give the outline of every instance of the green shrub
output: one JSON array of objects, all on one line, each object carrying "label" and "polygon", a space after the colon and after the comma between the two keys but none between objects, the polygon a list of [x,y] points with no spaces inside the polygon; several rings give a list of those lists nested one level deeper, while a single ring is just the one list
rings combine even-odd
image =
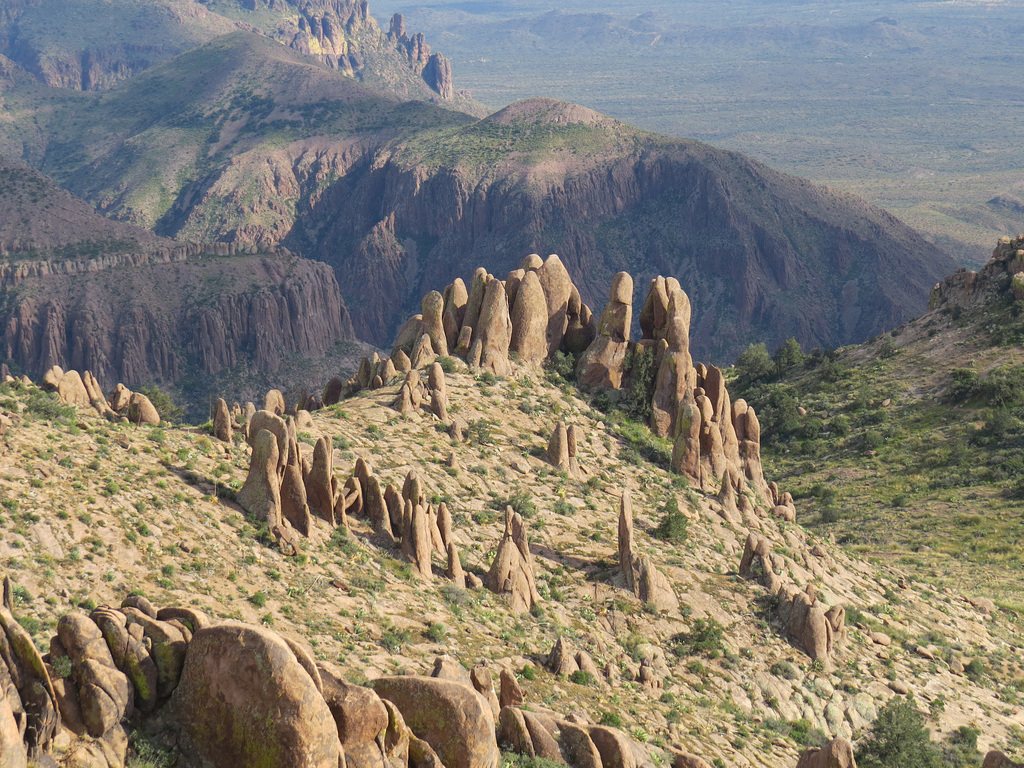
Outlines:
[{"label": "green shrub", "polygon": [[578,684],[586,686],[591,686],[595,684],[596,680],[593,674],[589,672],[581,670],[576,670],[569,675],[569,681]]},{"label": "green shrub", "polygon": [[678,656],[703,654],[713,658],[721,655],[724,649],[723,641],[724,629],[716,620],[710,619],[696,619],[689,633],[680,633],[675,636],[676,644],[674,651]]},{"label": "green shrub", "polygon": [[661,508],[662,516],[654,535],[665,541],[675,544],[682,544],[687,538],[689,521],[679,508],[677,498],[672,493]]},{"label": "green shrub", "polygon": [[521,673],[522,678],[529,681],[533,681],[536,677],[536,673],[535,668],[528,664],[522,668]]},{"label": "green shrub", "polygon": [[863,741],[856,755],[856,761],[861,768],[940,768],[942,764],[938,749],[930,740],[928,731],[924,726],[924,717],[916,710],[914,698],[896,696],[879,711],[868,735]]},{"label": "green shrub", "polygon": [[606,711],[603,711],[599,720],[599,725],[617,728],[623,728],[623,722],[621,717],[618,713]]},{"label": "green shrub", "polygon": [[425,633],[426,637],[433,642],[438,643],[444,643],[447,637],[447,629],[444,624],[436,622],[432,622],[428,627]]},{"label": "green shrub", "polygon": [[267,601],[267,597],[266,592],[260,591],[255,593],[249,598],[249,602],[256,607],[261,608],[265,606]]},{"label": "green shrub", "polygon": [[399,652],[411,639],[411,632],[407,629],[388,628],[383,631],[381,639],[381,643],[386,650],[393,653]]},{"label": "green shrub", "polygon": [[139,392],[147,397],[156,409],[162,421],[180,421],[184,415],[184,408],[177,405],[168,393],[164,392],[155,386],[148,386],[140,387]]},{"label": "green shrub", "polygon": [[76,418],[76,408],[63,404],[56,393],[39,391],[34,393],[28,398],[26,405],[28,412],[36,418],[48,421],[70,421]]},{"label": "green shrub", "polygon": [[439,364],[444,373],[451,374],[455,372],[456,368],[456,363],[451,357],[441,356],[436,358],[435,362]]}]

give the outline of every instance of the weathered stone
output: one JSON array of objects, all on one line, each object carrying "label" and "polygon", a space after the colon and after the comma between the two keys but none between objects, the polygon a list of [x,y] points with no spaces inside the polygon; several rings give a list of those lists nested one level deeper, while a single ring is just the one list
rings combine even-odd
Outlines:
[{"label": "weathered stone", "polygon": [[560,422],[556,426],[549,441],[546,455],[548,462],[557,469],[561,471],[569,471],[570,467],[570,457],[567,430],[564,424]]},{"label": "weathered stone", "polygon": [[443,422],[448,421],[448,395],[445,376],[443,369],[440,364],[435,362],[431,367],[428,379],[428,388],[431,394],[431,411]]},{"label": "weathered stone", "polygon": [[829,742],[819,749],[807,749],[801,755],[797,764],[797,768],[857,768],[852,746],[845,738],[839,737]]},{"label": "weathered stone", "polygon": [[70,613],[62,616],[58,623],[57,634],[73,664],[79,693],[79,705],[82,719],[90,735],[98,739],[129,713],[133,699],[132,685],[123,673],[118,670],[100,628],[84,614]]},{"label": "weathered stone", "polygon": [[395,705],[414,734],[423,739],[434,749],[447,768],[497,768],[500,758],[495,735],[494,717],[486,700],[471,688],[451,681],[425,677],[405,676],[377,679],[372,684],[377,694]]},{"label": "weathered stone", "polygon": [[0,695],[0,767],[5,768],[27,768],[28,762],[27,752],[13,711],[5,696]]},{"label": "weathered stone", "polygon": [[324,389],[322,395],[322,402],[324,407],[332,406],[340,402],[345,390],[345,384],[338,376],[334,376],[329,380]]},{"label": "weathered stone", "polygon": [[461,564],[457,548],[455,542],[451,541],[448,545],[447,552],[447,566],[446,575],[457,587],[466,588],[466,576]]},{"label": "weathered stone", "polygon": [[57,393],[62,402],[68,405],[85,408],[91,406],[92,402],[81,376],[77,371],[69,370],[62,375],[57,384]]},{"label": "weathered stone", "polygon": [[448,356],[448,344],[443,322],[444,299],[438,291],[431,291],[422,298],[422,333],[428,336],[434,351],[437,355]]},{"label": "weathered stone", "polygon": [[626,589],[636,594],[638,587],[638,576],[634,553],[633,528],[633,515],[630,495],[628,490],[623,489],[620,499],[620,511],[618,525],[618,539],[619,569],[625,581]]},{"label": "weathered stone", "polygon": [[226,401],[222,398],[218,398],[215,405],[213,422],[214,434],[216,438],[230,444],[233,439],[233,430],[231,414],[228,409]]},{"label": "weathered stone", "polygon": [[486,585],[492,592],[508,595],[512,612],[519,613],[528,611],[541,599],[536,587],[534,568],[523,521],[519,514],[512,511],[511,507],[507,507],[504,533],[487,576]]},{"label": "weathered stone", "polygon": [[319,672],[323,687],[323,696],[333,716],[341,743],[346,753],[359,745],[373,741],[387,729],[389,720],[387,709],[377,694],[370,688],[351,684],[345,681],[338,670],[326,663],[320,663]]},{"label": "weathered stone", "polygon": [[482,347],[479,365],[484,371],[488,371],[499,377],[507,376],[509,372],[508,354],[512,328],[503,283],[498,280],[491,280],[487,284],[474,339],[480,339]]},{"label": "weathered stone", "polygon": [[500,673],[499,678],[499,703],[502,708],[509,707],[519,707],[526,701],[526,696],[512,672],[503,668]]},{"label": "weathered stone", "polygon": [[411,358],[411,370],[418,370],[431,364],[435,361],[437,354],[433,346],[431,338],[427,334],[423,334],[415,346]]},{"label": "weathered stone", "polygon": [[512,331],[509,350],[516,353],[525,365],[538,365],[544,361],[548,355],[548,341],[547,336],[549,316],[546,298],[537,272],[531,271],[525,273],[516,293],[511,315]]},{"label": "weathered stone", "polygon": [[497,735],[499,744],[512,751],[530,757],[537,757],[522,711],[515,706],[504,706],[500,711],[498,719],[498,728]]},{"label": "weathered stone", "polygon": [[308,536],[312,525],[297,440],[290,435],[289,444],[289,454],[280,482],[281,517],[289,522],[292,528],[304,536]]},{"label": "weathered stone", "polygon": [[552,355],[560,349],[568,324],[568,305],[573,286],[568,272],[558,256],[552,253],[536,271],[547,303],[547,313],[548,319],[547,330],[548,354]]},{"label": "weathered stone", "polygon": [[314,446],[312,466],[304,481],[309,512],[333,526],[336,522],[334,510],[337,499],[337,481],[333,473],[333,442],[326,437],[320,437]]},{"label": "weathered stone", "polygon": [[134,703],[141,711],[148,712],[156,705],[158,690],[158,674],[156,665],[144,645],[128,632],[126,618],[122,613],[105,608],[98,608],[89,616],[100,630],[106,642],[114,664],[130,681],[134,689]]},{"label": "weathered stone", "polygon": [[122,608],[131,631],[131,624],[141,625],[145,639],[149,640],[150,654],[157,668],[157,695],[162,698],[170,695],[178,684],[188,645],[185,635],[171,623],[155,619],[131,607]]},{"label": "weathered stone", "polygon": [[391,352],[390,358],[394,361],[396,369],[401,372],[409,369],[400,365],[399,353],[405,356],[404,362],[408,360],[415,346],[424,333],[423,329],[422,316],[417,314],[409,318],[399,330]]},{"label": "weathered stone", "polygon": [[391,357],[396,373],[400,374],[408,372],[412,369],[411,361],[410,359],[404,350],[400,350]]},{"label": "weathered stone", "polygon": [[596,746],[590,737],[587,730],[577,725],[564,720],[558,720],[559,734],[559,744],[562,754],[574,768],[602,768],[601,756]]},{"label": "weathered stone", "polygon": [[272,389],[266,393],[263,411],[264,410],[268,411],[278,416],[283,416],[287,409],[284,397],[280,390]]},{"label": "weathered stone", "polygon": [[159,425],[160,421],[160,416],[150,400],[144,395],[137,392],[133,392],[130,397],[127,414],[130,422],[136,424],[144,423],[151,425]]},{"label": "weathered stone", "polygon": [[171,701],[187,747],[184,751],[196,753],[203,762],[215,768],[234,768],[245,765],[292,766],[296,768],[338,768],[343,755],[338,728],[326,701],[284,640],[267,629],[227,622],[202,629],[194,635],[180,683]]},{"label": "weathered stone", "polygon": [[251,461],[246,479],[236,498],[240,506],[256,519],[272,527],[281,524],[281,506],[280,483],[278,472],[279,455],[277,437],[267,429],[262,429],[254,436]]},{"label": "weathered stone", "polygon": [[442,321],[449,350],[453,350],[456,345],[463,320],[468,299],[468,293],[464,281],[460,278],[456,278],[446,290],[444,296],[444,309]]},{"label": "weathered stone", "polygon": [[[629,335],[632,318],[632,279],[626,272],[620,272],[613,279],[610,292],[610,298],[598,325],[598,336],[582,355],[577,366],[579,386],[586,388],[618,389],[622,385],[623,365],[629,346]],[[620,300],[628,297],[628,302]]]},{"label": "weathered stone", "polygon": [[494,689],[492,672],[486,663],[479,663],[470,670],[470,680],[473,687],[488,703],[491,708],[493,716],[497,720],[500,710],[499,701]]},{"label": "weathered stone", "polygon": [[679,609],[679,602],[666,576],[657,569],[649,557],[645,557],[641,560],[639,579],[637,583],[637,595],[643,603],[653,605],[658,611],[674,611]]},{"label": "weathered stone", "polygon": [[433,543],[430,531],[426,507],[420,504],[413,505],[410,533],[411,537],[410,547],[411,551],[410,561],[414,567],[414,571],[422,578],[428,581],[432,579],[431,554]]},{"label": "weathered stone", "polygon": [[567,677],[580,669],[575,659],[575,655],[569,641],[563,636],[559,636],[556,641],[546,660],[545,665],[551,672],[559,676]]},{"label": "weathered stone", "polygon": [[621,731],[607,726],[593,725],[586,729],[590,738],[600,755],[602,768],[637,768],[637,762],[629,741]]}]

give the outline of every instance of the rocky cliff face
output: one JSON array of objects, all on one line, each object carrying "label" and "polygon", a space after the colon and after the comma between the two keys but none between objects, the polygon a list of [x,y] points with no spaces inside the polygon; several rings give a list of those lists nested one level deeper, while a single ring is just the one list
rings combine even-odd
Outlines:
[{"label": "rocky cliff face", "polygon": [[75,276],[51,275],[27,278],[15,289],[7,289],[2,317],[5,359],[37,376],[52,366],[93,371],[104,388],[123,381],[130,386],[156,382],[172,385],[189,374],[214,375],[243,364],[260,371],[275,371],[290,355],[321,356],[340,340],[353,338],[350,321],[330,268],[286,254],[195,258],[188,261],[103,270]]},{"label": "rocky cliff face", "polygon": [[865,339],[924,310],[930,286],[953,265],[949,258],[923,243],[914,232],[884,212],[854,198],[837,195],[739,156],[694,142],[658,143],[650,142],[616,156],[567,163],[550,154],[538,165],[500,161],[485,170],[468,168],[462,159],[434,168],[400,152],[353,169],[336,196],[329,188],[301,217],[285,242],[336,267],[343,294],[352,302],[356,333],[379,344],[388,344],[397,325],[396,307],[410,310],[419,296],[480,264],[497,275],[509,272],[523,252],[557,253],[577,279],[584,301],[599,306],[606,283],[617,271],[632,269],[641,285],[659,273],[675,275],[695,299],[694,346],[701,356],[733,356],[753,338],[776,344],[794,335],[806,346],[834,346]]},{"label": "rocky cliff face", "polygon": [[[408,93],[412,98],[425,98],[432,92],[445,101],[453,97],[450,62],[438,54],[432,54],[422,35],[385,36],[369,13],[366,0],[237,0],[237,8],[227,8],[225,16],[201,2],[181,2],[177,0],[114,0],[109,3],[68,5],[57,0],[13,0],[0,9],[0,51],[46,85],[85,91],[108,89],[120,81],[220,36],[240,29],[262,33],[345,74],[361,76],[368,67],[370,76],[397,84],[403,79],[418,81],[422,93]],[[74,26],[74,34],[67,34],[62,25]],[[409,91],[407,83],[398,87],[403,92]]]}]

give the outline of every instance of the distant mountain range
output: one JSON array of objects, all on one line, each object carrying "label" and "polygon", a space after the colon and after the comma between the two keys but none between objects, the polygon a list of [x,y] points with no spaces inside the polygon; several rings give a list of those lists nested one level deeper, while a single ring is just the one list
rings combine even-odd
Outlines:
[{"label": "distant mountain range", "polygon": [[[628,269],[642,286],[654,274],[676,275],[695,302],[693,346],[699,356],[727,361],[752,340],[775,345],[793,334],[806,346],[831,346],[862,340],[923,311],[929,289],[956,264],[891,216],[855,197],[840,195],[705,143],[650,134],[572,104],[531,98],[480,120],[476,104],[431,80],[423,38],[409,35],[399,17],[384,34],[361,3],[334,2],[196,3],[165,1],[128,4],[103,30],[99,21],[117,3],[63,3],[41,0],[12,5],[0,19],[6,59],[0,59],[0,151],[30,163],[111,219],[151,229],[163,237],[199,242],[218,241],[268,253],[278,246],[333,266],[356,336],[378,345],[389,345],[399,320],[417,307],[420,296],[481,264],[502,278],[529,252],[560,253],[587,302],[599,313],[610,275]],[[144,5],[163,26],[132,41],[143,54],[130,58],[124,30]],[[44,34],[31,20],[75,6]],[[91,75],[57,76],[87,58]]]}]

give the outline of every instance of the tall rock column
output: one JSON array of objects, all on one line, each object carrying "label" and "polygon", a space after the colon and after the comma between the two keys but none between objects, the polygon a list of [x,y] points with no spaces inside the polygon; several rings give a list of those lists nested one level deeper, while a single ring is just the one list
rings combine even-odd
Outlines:
[{"label": "tall rock column", "polygon": [[620,272],[613,278],[609,301],[601,317],[598,327],[598,335],[581,357],[577,368],[579,385],[584,388],[618,389],[622,383],[623,365],[629,346],[629,337],[632,315],[633,280],[627,272]]}]

